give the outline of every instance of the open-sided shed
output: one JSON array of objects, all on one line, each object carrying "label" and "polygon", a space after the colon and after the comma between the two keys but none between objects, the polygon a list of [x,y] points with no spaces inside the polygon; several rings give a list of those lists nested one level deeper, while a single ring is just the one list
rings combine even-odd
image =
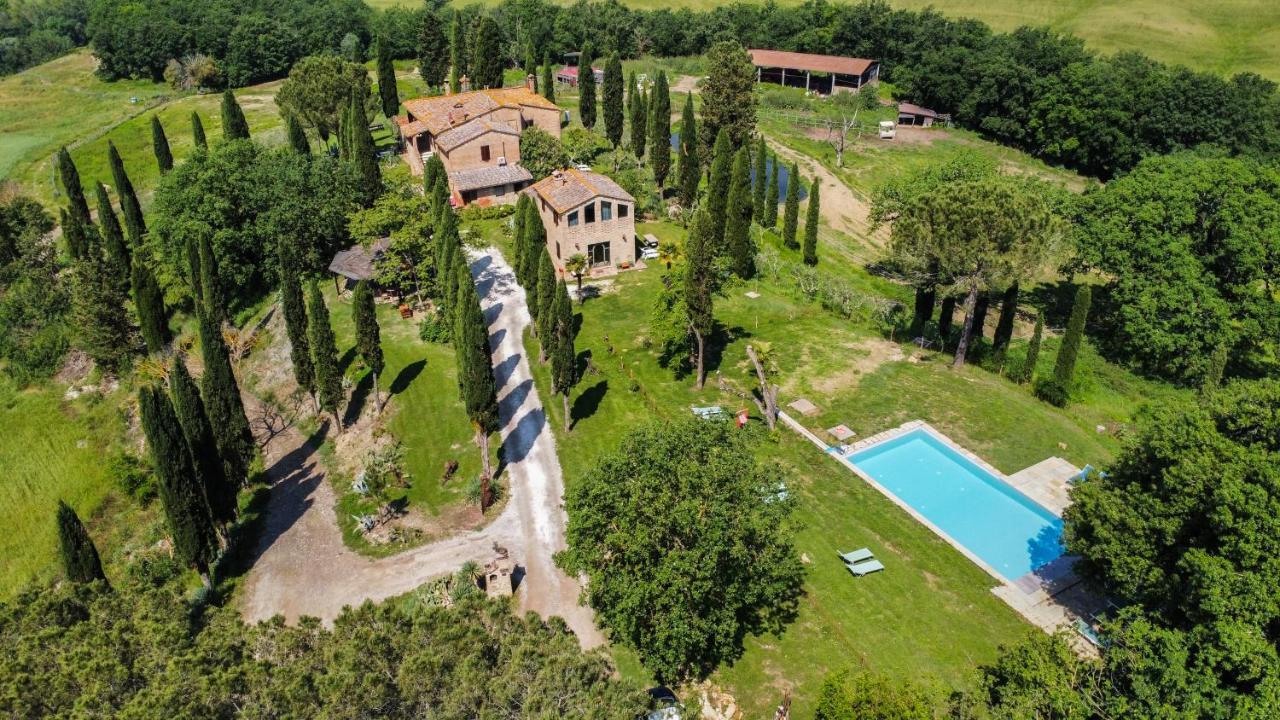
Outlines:
[{"label": "open-sided shed", "polygon": [[868,59],[761,49],[750,49],[752,61],[757,70],[757,81],[777,83],[786,86],[798,87],[824,94],[832,94],[843,91],[856,91],[864,85],[878,79],[879,65],[877,61]]}]

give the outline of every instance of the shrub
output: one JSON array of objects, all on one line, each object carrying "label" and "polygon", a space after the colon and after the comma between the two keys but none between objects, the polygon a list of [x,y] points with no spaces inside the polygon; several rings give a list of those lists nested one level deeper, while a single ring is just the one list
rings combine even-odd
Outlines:
[{"label": "shrub", "polygon": [[462,221],[470,221],[496,219],[504,218],[514,214],[514,205],[505,205],[481,206],[473,204],[466,207],[460,211],[459,216]]},{"label": "shrub", "polygon": [[451,340],[451,331],[450,324],[438,310],[431,310],[424,315],[419,327],[419,336],[422,341],[439,344],[448,344]]},{"label": "shrub", "polygon": [[108,457],[106,466],[107,474],[114,484],[132,498],[142,503],[148,502],[155,497],[156,491],[154,474],[149,464],[130,454],[117,450]]}]

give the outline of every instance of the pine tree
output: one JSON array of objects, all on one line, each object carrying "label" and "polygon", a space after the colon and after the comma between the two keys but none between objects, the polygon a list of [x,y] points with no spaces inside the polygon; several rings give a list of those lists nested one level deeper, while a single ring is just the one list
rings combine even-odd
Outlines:
[{"label": "pine tree", "polygon": [[64,571],[69,581],[77,583],[90,583],[97,580],[106,580],[97,549],[87,531],[74,510],[64,502],[59,500],[56,517],[58,528],[60,555]]},{"label": "pine tree", "polygon": [[87,227],[92,221],[87,201],[83,189],[77,168],[65,146],[58,151],[58,163],[60,178],[64,191],[67,195],[67,204],[69,215],[83,227]]},{"label": "pine tree", "polygon": [[953,320],[957,299],[953,296],[947,296],[941,303],[939,312],[938,331],[940,346],[940,350],[945,351],[947,343],[949,342],[952,328]]},{"label": "pine tree", "polygon": [[1038,313],[1032,336],[1028,348],[1026,356],[1016,379],[1019,384],[1025,384],[1033,379],[1041,347],[1043,332],[1043,313]]},{"label": "pine tree", "polygon": [[297,117],[291,114],[287,119],[287,133],[289,146],[297,153],[305,156],[309,156],[311,152],[310,145],[304,129]]},{"label": "pine tree", "polygon": [[778,206],[780,198],[780,186],[781,166],[776,155],[771,155],[769,165],[769,179],[763,217],[763,224],[766,228],[773,229],[777,227],[778,213]]},{"label": "pine tree", "polygon": [[574,341],[574,320],[572,306],[565,283],[562,279],[557,285],[552,311],[553,319],[548,341],[551,345],[550,353],[553,391],[561,395],[563,402],[564,427],[566,434],[571,428],[571,418],[569,397],[577,381],[577,359]]},{"label": "pine tree", "polygon": [[221,105],[221,117],[224,140],[248,139],[251,133],[244,114],[232,90],[228,88],[223,94]]},{"label": "pine tree", "polygon": [[162,354],[172,339],[163,298],[163,292],[143,252],[135,255],[130,274],[130,282],[141,333],[150,354]]},{"label": "pine tree", "polygon": [[604,72],[602,93],[603,99],[603,112],[607,140],[616,148],[621,141],[624,127],[624,81],[623,71],[620,60],[616,54],[611,54],[606,63]]},{"label": "pine tree", "polygon": [[389,49],[383,38],[379,37],[376,42],[376,58],[379,95],[384,116],[389,119],[398,115],[400,103],[393,64]]},{"label": "pine tree", "polygon": [[782,239],[785,247],[793,249],[799,249],[797,238],[799,203],[799,191],[801,183],[797,164],[793,163],[790,169],[788,177],[788,184],[784,209]]},{"label": "pine tree", "polygon": [[315,374],[308,337],[308,323],[304,298],[298,271],[296,256],[292,244],[292,239],[282,234],[277,241],[277,261],[280,271],[280,290],[282,311],[287,335],[290,345],[293,372],[298,388],[315,398]]},{"label": "pine tree", "polygon": [[208,313],[216,323],[220,324],[230,319],[225,289],[222,283],[217,261],[208,235],[204,234],[198,239],[200,301],[201,311]]},{"label": "pine tree", "polygon": [[256,451],[255,443],[250,427],[219,323],[206,312],[198,310],[196,314],[204,371],[201,381],[202,394],[219,453],[230,478],[246,477]]},{"label": "pine tree", "polygon": [[542,78],[540,88],[542,95],[551,102],[555,102],[554,68],[551,63],[549,51],[545,51],[543,56],[542,69]]},{"label": "pine tree", "polygon": [[752,180],[753,220],[759,224],[763,225],[765,220],[765,207],[768,181],[767,174],[767,161],[768,153],[766,141],[761,137],[758,142]]},{"label": "pine tree", "polygon": [[705,381],[705,363],[706,341],[714,326],[712,291],[714,269],[712,264],[716,254],[717,240],[713,223],[706,207],[701,207],[695,214],[685,249],[686,262],[684,295],[689,330],[694,337],[694,352],[696,364],[696,389],[701,390]]},{"label": "pine tree", "polygon": [[650,162],[658,189],[663,188],[671,168],[671,132],[670,117],[671,109],[668,83],[665,71],[660,71],[655,82],[649,110],[651,120],[648,135]]},{"label": "pine tree", "polygon": [[382,192],[383,187],[381,174],[375,148],[365,113],[364,103],[360,93],[353,93],[351,102],[349,131],[350,135],[350,157],[354,162],[359,173],[366,207],[371,205]]},{"label": "pine tree", "polygon": [[701,176],[701,167],[698,153],[699,141],[691,93],[686,96],[686,101],[682,115],[679,143],[679,201],[684,208],[691,208],[697,197],[698,186]]},{"label": "pine tree", "polygon": [[750,145],[745,145],[735,153],[731,176],[726,213],[725,237],[723,243],[732,262],[735,273],[744,280],[753,278],[755,271],[755,247],[751,235],[751,227],[753,210]]},{"label": "pine tree", "polygon": [[117,373],[124,365],[131,348],[131,330],[125,307],[126,296],[119,278],[114,272],[114,268],[103,252],[96,228],[91,224],[84,228],[87,234],[84,253],[73,265],[72,286],[73,311],[79,347],[107,373]]},{"label": "pine tree", "polygon": [[367,280],[362,280],[357,285],[353,293],[353,317],[356,339],[356,350],[363,359],[372,374],[375,405],[380,413],[383,406],[378,387],[378,380],[385,367],[375,303],[372,287]]},{"label": "pine tree", "polygon": [[181,355],[174,355],[169,378],[173,406],[202,485],[214,521],[225,528],[236,520],[238,513],[237,491],[247,478],[227,475],[238,468],[238,463],[225,464],[218,449],[211,424],[198,388],[188,371]]},{"label": "pine tree", "polygon": [[536,63],[533,46],[530,44],[526,44],[526,50],[522,69],[525,73],[526,79],[532,79],[532,90],[535,94],[540,92],[539,84],[540,85],[538,68]]},{"label": "pine tree", "polygon": [[131,255],[105,186],[99,181],[95,186],[98,214],[103,245],[117,280],[126,293],[129,282],[131,266]]},{"label": "pine tree", "polygon": [[540,362],[545,363],[548,359],[548,349],[547,345],[554,321],[553,307],[555,299],[556,274],[554,265],[544,244],[539,251],[539,260],[537,274],[538,291],[537,296],[538,309],[535,319],[537,323],[538,336],[541,340]]},{"label": "pine tree", "polygon": [[807,212],[803,246],[803,261],[806,265],[814,266],[818,263],[817,250],[817,240],[820,215],[820,182],[815,178],[811,188]]},{"label": "pine tree", "polygon": [[125,220],[125,226],[130,244],[135,248],[141,247],[146,228],[142,210],[132,183],[127,174],[121,157],[113,142],[108,141],[108,157],[116,193],[118,197]]},{"label": "pine tree", "polygon": [[638,160],[643,158],[646,148],[649,119],[645,97],[643,92],[635,91],[631,100],[630,121],[630,141],[634,154]]},{"label": "pine tree", "polygon": [[165,175],[173,168],[174,162],[170,147],[165,132],[158,115],[153,115],[151,119],[153,150],[160,173]]},{"label": "pine tree", "polygon": [[1005,363],[1007,349],[1012,336],[1017,309],[1019,290],[1018,284],[1015,282],[1006,289],[1002,296],[1000,314],[993,336],[992,349],[997,368],[1002,370]]},{"label": "pine tree", "polygon": [[[496,384],[493,374],[487,328],[475,287],[468,274],[466,280],[458,283],[458,296],[455,306],[454,346],[457,365],[457,375],[463,402],[475,433],[475,441],[481,453],[483,469],[481,479],[486,488],[492,474],[489,453],[489,435],[498,429],[498,408],[496,396]],[[482,496],[482,511],[487,503]]]},{"label": "pine tree", "polygon": [[191,115],[191,121],[193,137],[193,143],[197,149],[207,150],[207,140],[201,119],[197,111],[193,111]]},{"label": "pine tree", "polygon": [[583,126],[589,129],[593,128],[596,122],[597,115],[596,86],[594,71],[592,66],[593,60],[591,44],[586,42],[581,52],[578,69],[580,118]]},{"label": "pine tree", "polygon": [[1056,359],[1053,379],[1043,388],[1039,389],[1041,397],[1056,405],[1065,406],[1068,402],[1075,383],[1075,368],[1086,325],[1087,318],[1091,303],[1091,288],[1087,285],[1080,285],[1076,292],[1071,312]]},{"label": "pine tree", "polygon": [[453,14],[453,20],[450,28],[449,45],[449,60],[450,64],[449,79],[450,92],[457,95],[461,90],[461,75],[465,72],[461,67],[463,60],[463,33],[461,13],[455,10]]},{"label": "pine tree", "polygon": [[322,409],[333,417],[338,433],[343,431],[341,412],[345,399],[342,386],[342,373],[339,367],[336,341],[330,322],[329,313],[317,283],[313,280],[309,283],[308,300],[308,321],[309,341],[312,350],[319,403]]},{"label": "pine tree", "polygon": [[139,407],[142,425],[159,482],[158,490],[172,538],[175,553],[183,563],[197,570],[206,588],[210,587],[209,568],[215,557],[217,541],[212,514],[206,495],[198,480],[197,470],[189,448],[180,428],[177,416],[167,394],[153,386],[143,386],[139,392]]},{"label": "pine tree", "polygon": [[715,142],[710,174],[705,203],[711,223],[714,254],[719,255],[725,252],[725,233],[728,198],[732,180],[734,153],[727,131],[722,129],[718,134]]}]

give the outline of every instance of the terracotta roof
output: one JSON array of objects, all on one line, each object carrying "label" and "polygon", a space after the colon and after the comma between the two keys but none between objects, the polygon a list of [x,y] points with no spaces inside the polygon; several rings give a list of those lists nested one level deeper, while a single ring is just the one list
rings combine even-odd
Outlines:
[{"label": "terracotta roof", "polygon": [[354,280],[367,280],[373,277],[375,260],[384,253],[390,245],[390,238],[381,238],[371,243],[368,249],[361,245],[356,245],[336,253],[329,266],[330,271]]},{"label": "terracotta roof", "polygon": [[898,112],[901,114],[906,114],[937,119],[941,117],[936,111],[909,103],[903,102],[898,104]]},{"label": "terracotta roof", "polygon": [[419,121],[411,121],[407,118],[398,115],[394,118],[394,122],[399,126],[402,136],[410,138],[426,132],[427,128]]},{"label": "terracotta roof", "polygon": [[525,106],[559,110],[558,106],[525,87],[521,87],[480,90],[441,96],[416,98],[404,103],[408,111],[431,133],[437,135],[501,107],[517,108]]},{"label": "terracotta roof", "polygon": [[[563,76],[577,78],[580,69],[576,66],[565,66],[559,70],[557,74]],[[603,75],[603,70],[600,68],[593,67],[593,74],[598,75]]]},{"label": "terracotta roof", "polygon": [[760,49],[749,50],[754,65],[759,67],[792,69],[814,72],[863,75],[876,61],[867,59]]},{"label": "terracotta roof", "polygon": [[447,152],[467,142],[490,132],[495,132],[519,137],[519,132],[509,124],[481,118],[445,131],[436,136],[435,143]]},{"label": "terracotta roof", "polygon": [[518,165],[505,165],[476,168],[448,173],[449,184],[455,192],[462,192],[499,186],[511,183],[517,183],[531,180],[532,176],[528,170]]},{"label": "terracotta roof", "polygon": [[530,192],[536,193],[558,212],[562,213],[598,197],[607,197],[634,203],[634,198],[615,182],[606,176],[598,173],[570,168],[551,175],[539,181],[529,188]]}]

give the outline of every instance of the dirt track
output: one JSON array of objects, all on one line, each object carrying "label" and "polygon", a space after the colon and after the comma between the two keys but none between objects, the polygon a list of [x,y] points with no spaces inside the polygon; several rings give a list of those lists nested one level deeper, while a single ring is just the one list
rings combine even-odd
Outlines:
[{"label": "dirt track", "polygon": [[491,558],[493,542],[508,548],[524,573],[518,591],[520,609],[563,617],[587,648],[603,643],[589,609],[578,605],[579,583],[556,568],[551,556],[564,547],[563,479],[555,450],[555,442],[534,384],[522,342],[524,328],[530,323],[523,292],[516,284],[511,270],[495,249],[474,258],[471,267],[490,329],[490,343],[498,386],[503,455],[511,498],[503,512],[486,528],[377,560],[358,555],[344,546],[334,512],[336,497],[316,458],[316,445],[291,428],[271,439],[264,451],[273,485],[262,538],[244,585],[242,616],[251,623],[281,614],[290,622],[306,614],[330,622],[347,606],[402,594],[433,578],[455,571],[467,559],[482,563]]}]

